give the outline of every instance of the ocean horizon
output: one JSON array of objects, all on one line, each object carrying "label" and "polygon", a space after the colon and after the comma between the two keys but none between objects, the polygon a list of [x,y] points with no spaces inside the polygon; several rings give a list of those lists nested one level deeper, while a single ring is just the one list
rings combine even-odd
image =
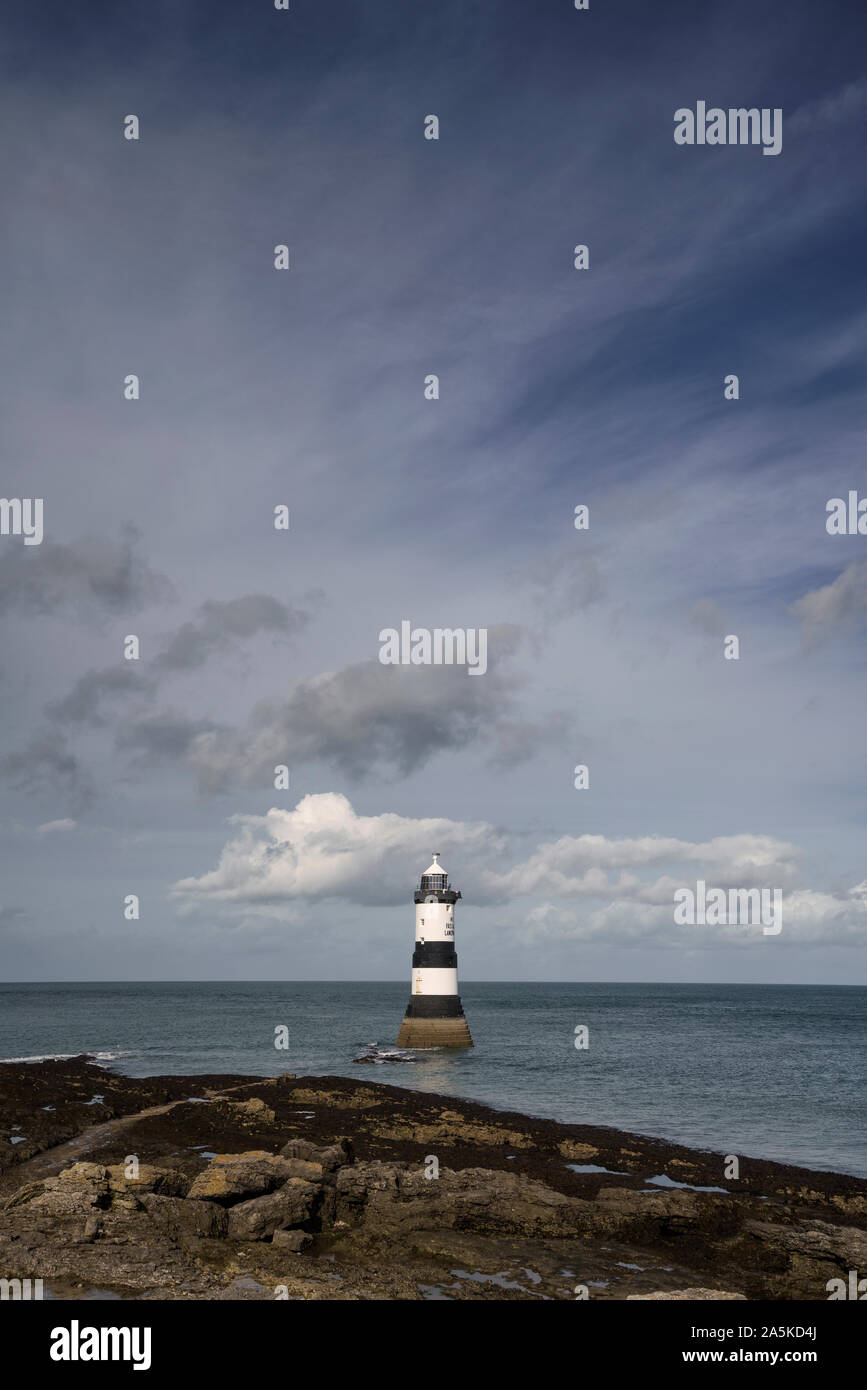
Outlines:
[{"label": "ocean horizon", "polygon": [[[376,1080],[575,1124],[605,1125],[700,1148],[867,1177],[867,1096],[863,1082],[867,1065],[866,986],[462,981],[461,996],[475,1044],[474,1049],[398,1050],[395,1043],[408,993],[406,981],[188,981],[108,982],[10,982],[0,985],[0,1061],[33,1061],[88,1053],[104,1065],[131,1076],[216,1073],[330,1075]],[[588,1048],[575,1048],[575,1029],[588,1029]],[[362,1054],[376,1058],[373,1066],[354,1061]],[[288,1046],[274,1047],[279,1034]]]}]

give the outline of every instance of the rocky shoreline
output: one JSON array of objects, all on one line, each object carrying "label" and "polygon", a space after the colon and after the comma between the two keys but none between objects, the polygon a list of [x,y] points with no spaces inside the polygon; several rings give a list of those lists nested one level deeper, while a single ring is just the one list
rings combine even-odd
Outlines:
[{"label": "rocky shoreline", "polygon": [[709,1298],[828,1300],[827,1282],[867,1268],[867,1180],[740,1157],[740,1178],[727,1181],[723,1156],[607,1128],[559,1124],[430,1093],[340,1077],[179,1076],[128,1078],[81,1058],[0,1066],[0,1278],[40,1278],[53,1297],[109,1296],[165,1299],[466,1300]]}]

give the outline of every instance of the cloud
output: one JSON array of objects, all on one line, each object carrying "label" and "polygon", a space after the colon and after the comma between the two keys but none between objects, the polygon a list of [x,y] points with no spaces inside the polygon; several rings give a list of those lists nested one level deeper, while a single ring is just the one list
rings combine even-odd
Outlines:
[{"label": "cloud", "polygon": [[[202,792],[215,793],[236,784],[273,786],[274,766],[322,761],[350,777],[411,773],[439,754],[477,744],[490,764],[511,768],[549,743],[566,739],[571,719],[555,710],[536,720],[521,716],[516,697],[528,678],[514,669],[512,659],[530,635],[512,623],[489,629],[487,672],[470,678],[466,666],[386,666],[374,660],[295,681],[286,697],[259,701],[240,728],[231,728],[210,717],[172,708],[140,707],[118,717],[114,736],[116,749],[139,751],[144,763],[182,761],[192,771]],[[248,595],[236,601],[203,603],[196,620],[175,630],[155,664],[164,673],[202,665],[212,653],[261,630],[291,634],[306,623],[308,614],[262,595]],[[103,706],[135,695],[151,699],[159,688],[160,678],[120,662],[82,675],[66,696],[45,708],[56,723],[106,724]],[[29,755],[22,753],[5,770],[20,772]]]},{"label": "cloud", "polygon": [[212,727],[193,733],[185,757],[204,791],[218,791],[236,782],[272,784],[275,765],[322,761],[355,780],[374,773],[407,775],[440,754],[479,743],[493,762],[513,762],[530,757],[547,742],[564,736],[567,716],[555,714],[537,722],[522,720],[515,713],[517,691],[524,681],[508,664],[525,635],[516,626],[504,625],[489,630],[489,668],[483,676],[470,677],[465,666],[384,666],[377,659],[296,681],[285,698],[265,700],[254,707],[243,729],[233,731]]},{"label": "cloud", "polygon": [[789,606],[789,611],[802,621],[805,638],[811,642],[822,634],[823,629],[829,630],[837,626],[856,621],[867,614],[867,561],[860,560],[852,563],[831,583],[808,592]]},{"label": "cloud", "polygon": [[[482,873],[482,882],[490,893],[505,898],[536,893],[560,896],[595,896],[670,903],[675,888],[684,882],[683,878],[664,877],[649,883],[625,872],[660,865],[678,864],[699,866],[718,887],[786,886],[795,880],[798,848],[764,835],[740,834],[699,842],[656,836],[613,840],[600,835],[565,836],[556,841],[540,845],[532,855],[509,870]],[[608,878],[609,871],[620,871],[621,878],[614,884]]]},{"label": "cloud", "polygon": [[445,857],[449,846],[476,868],[471,900],[491,905],[537,894],[573,899],[582,897],[665,906],[671,916],[675,889],[690,880],[668,875],[641,879],[635,871],[673,864],[690,866],[692,881],[703,875],[719,887],[786,886],[795,881],[798,848],[763,835],[737,834],[699,843],[655,836],[613,840],[600,835],[565,836],[540,846],[525,858],[516,860],[513,841],[490,824],[407,818],[388,813],[360,818],[345,795],[327,793],[307,795],[292,812],[273,808],[264,817],[242,816],[232,820],[243,827],[241,835],[225,847],[218,869],[200,879],[187,879],[175,886],[178,892],[242,900],[340,896],[364,901],[395,902],[406,899],[407,865],[428,852],[435,840]]},{"label": "cloud", "polygon": [[690,606],[688,612],[689,617],[693,624],[709,636],[722,636],[727,633],[728,627],[723,613],[715,602],[706,598],[696,600]]},{"label": "cloud", "polygon": [[569,550],[541,556],[525,565],[520,579],[529,586],[534,603],[542,607],[549,618],[561,618],[599,602],[605,597],[607,586],[595,557],[573,547]]},{"label": "cloud", "polygon": [[71,818],[63,818],[43,823],[37,827],[37,834],[43,834],[69,831],[77,828],[77,821]]},{"label": "cloud", "polygon": [[[653,836],[614,840],[592,835],[560,838],[507,867],[514,856],[513,837],[487,823],[412,818],[391,813],[360,816],[345,795],[322,793],[305,796],[292,811],[273,808],[264,815],[232,817],[238,832],[225,846],[214,871],[177,881],[171,891],[186,912],[217,907],[236,915],[267,908],[274,917],[295,920],[297,902],[339,898],[366,906],[406,904],[413,880],[436,848],[471,904],[496,911],[496,932],[518,949],[536,944],[593,942],[695,949],[762,940],[760,929],[732,924],[715,927],[683,927],[674,923],[674,891],[700,877],[714,887],[778,887],[784,890],[782,920],[785,940],[802,945],[859,945],[867,935],[867,882],[838,893],[793,887],[798,848],[770,837],[743,833],[699,842]],[[637,871],[676,861],[685,873],[642,878]],[[511,923],[500,906],[536,895],[542,900],[524,907]]]},{"label": "cloud", "polygon": [[787,123],[790,133],[819,131],[859,117],[867,101],[867,80],[861,78],[824,98],[798,107],[788,119]]},{"label": "cloud", "polygon": [[[252,594],[228,601],[209,600],[202,604],[196,618],[174,630],[145,673],[123,659],[114,665],[89,671],[79,678],[66,696],[46,706],[46,712],[56,721],[97,725],[106,723],[101,707],[105,701],[137,696],[153,698],[159,687],[159,676],[149,673],[154,670],[160,673],[187,671],[203,666],[213,654],[236,646],[245,638],[267,631],[288,636],[300,631],[309,622],[309,613],[262,594]],[[137,736],[134,732],[124,742],[147,741],[149,722],[144,720],[144,728]],[[190,726],[190,737],[211,724],[200,722]],[[168,751],[174,756],[179,751],[176,740]],[[307,596],[315,602],[320,598],[319,592]]]},{"label": "cloud", "polygon": [[39,794],[44,793],[64,797],[72,809],[79,812],[90,806],[94,798],[94,789],[91,779],[82,769],[77,758],[69,749],[64,738],[53,729],[46,729],[35,734],[21,750],[0,759],[0,778],[8,781],[15,790]]},{"label": "cloud", "polygon": [[[759,925],[720,924],[679,926],[674,923],[670,895],[666,902],[657,904],[619,897],[580,913],[563,903],[544,901],[521,918],[520,931],[515,931],[516,941],[530,950],[544,947],[589,944],[637,948],[696,950],[735,946],[747,947],[766,940]],[[772,945],[815,947],[861,947],[867,939],[867,898],[857,888],[835,894],[799,889],[782,895],[781,932]]]},{"label": "cloud", "polygon": [[373,816],[358,815],[346,797],[332,792],[305,796],[292,811],[273,808],[263,816],[233,816],[232,823],[240,826],[240,834],[223,849],[217,869],[199,878],[185,878],[174,885],[173,894],[191,904],[210,902],[277,905],[299,899],[343,898],[371,905],[405,903],[412,890],[412,876],[426,866],[432,849],[439,849],[447,865],[450,852],[475,858],[497,857],[504,849],[502,836],[488,825],[452,821],[442,818],[412,819],[389,812]]},{"label": "cloud", "polygon": [[151,569],[134,550],[139,536],[134,527],[126,526],[121,542],[100,538],[85,538],[69,544],[44,540],[40,546],[9,548],[0,558],[0,610],[51,613],[64,607],[94,607],[110,612],[132,612],[151,602],[165,600],[173,595],[172,587],[167,579]]},{"label": "cloud", "polygon": [[305,610],[291,607],[270,596],[262,594],[249,594],[229,601],[208,600],[200,608],[197,618],[183,625],[170,638],[153,663],[157,669],[168,671],[183,671],[202,666],[213,653],[229,648],[242,639],[265,631],[289,637],[299,632],[308,624],[311,615]]},{"label": "cloud", "polygon": [[104,699],[115,699],[121,696],[136,695],[152,695],[157,689],[157,680],[137,670],[129,663],[124,661],[114,666],[90,671],[78,679],[72,689],[65,697],[46,706],[46,712],[55,719],[61,722],[100,724],[105,722],[100,707]]},{"label": "cloud", "polygon": [[174,761],[186,755],[199,738],[216,732],[217,726],[210,719],[193,717],[172,709],[166,709],[131,721],[119,730],[116,741],[118,747],[140,751],[148,760],[167,759]]}]

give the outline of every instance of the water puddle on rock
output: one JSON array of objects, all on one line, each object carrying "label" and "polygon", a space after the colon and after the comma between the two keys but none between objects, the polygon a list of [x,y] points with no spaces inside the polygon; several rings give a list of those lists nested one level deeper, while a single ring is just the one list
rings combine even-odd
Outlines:
[{"label": "water puddle on rock", "polygon": [[674,1180],[663,1174],[645,1180],[652,1185],[658,1187],[677,1189],[683,1189],[700,1192],[720,1193],[724,1195],[730,1195],[727,1190],[716,1186],[699,1186]]},{"label": "water puddle on rock", "polygon": [[[505,1290],[515,1290],[527,1294],[532,1297],[547,1299],[546,1295],[537,1293],[523,1284],[507,1277],[512,1271],[505,1271],[489,1274],[478,1271],[471,1272],[451,1269],[450,1273],[458,1280],[465,1280],[479,1284],[490,1284]],[[541,1283],[541,1276],[524,1267],[520,1267],[522,1272],[535,1284]]]},{"label": "water puddle on rock", "polygon": [[573,1171],[580,1174],[598,1174],[622,1176],[630,1177],[633,1174],[608,1169],[601,1166],[590,1164],[573,1164],[569,1163],[564,1166]]},{"label": "water puddle on rock", "polygon": [[231,1283],[231,1287],[245,1291],[270,1294],[271,1291],[264,1285],[254,1279],[250,1276],[236,1276]]}]

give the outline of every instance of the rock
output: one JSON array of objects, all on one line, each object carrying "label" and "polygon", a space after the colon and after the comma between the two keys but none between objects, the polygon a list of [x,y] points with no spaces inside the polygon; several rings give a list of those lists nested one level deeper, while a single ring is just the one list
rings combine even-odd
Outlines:
[{"label": "rock", "polygon": [[62,1183],[101,1182],[107,1181],[108,1170],[104,1165],[88,1162],[78,1162],[61,1171],[57,1176],[57,1181]]},{"label": "rock", "polygon": [[94,1216],[86,1218],[83,1236],[84,1242],[92,1242],[97,1238],[101,1230],[101,1223],[98,1217]]},{"label": "rock", "polygon": [[564,1140],[558,1144],[558,1151],[563,1158],[571,1160],[585,1160],[595,1158],[598,1154],[598,1149],[592,1145],[572,1140]]},{"label": "rock", "polygon": [[142,1210],[142,1204],[138,1197],[131,1193],[119,1193],[113,1195],[111,1199],[110,1211],[113,1216],[125,1213],[128,1215]]},{"label": "rock", "polygon": [[867,1269],[867,1233],[855,1227],[843,1227],[817,1220],[810,1220],[795,1226],[784,1226],[770,1222],[746,1221],[743,1230],[753,1237],[788,1255],[793,1262],[805,1259],[821,1262],[831,1262],[846,1268]]},{"label": "rock", "polygon": [[492,1124],[471,1123],[452,1112],[445,1111],[440,1122],[424,1124],[411,1119],[403,1120],[397,1119],[370,1126],[370,1133],[380,1138],[409,1141],[430,1146],[438,1144],[447,1146],[470,1145],[478,1147],[507,1146],[513,1149],[529,1148],[533,1143],[528,1137],[513,1130]]},{"label": "rock", "polygon": [[596,1201],[567,1196],[541,1182],[518,1173],[484,1169],[440,1170],[439,1178],[428,1180],[417,1165],[374,1161],[343,1168],[337,1172],[335,1218],[383,1235],[404,1236],[410,1230],[467,1230],[486,1235],[531,1237],[598,1237],[643,1243],[695,1233],[706,1222],[723,1233],[737,1221],[730,1211],[704,1196],[679,1190],[645,1194],[633,1189],[611,1188],[601,1190]]},{"label": "rock", "polygon": [[264,1240],[279,1230],[301,1224],[311,1216],[319,1191],[319,1186],[294,1177],[278,1190],[257,1198],[243,1202],[231,1208],[228,1214],[228,1238],[238,1240]]},{"label": "rock", "polygon": [[105,1166],[89,1163],[76,1163],[55,1177],[45,1179],[37,1185],[39,1190],[27,1199],[28,1210],[56,1217],[87,1214],[94,1210],[108,1208],[111,1198]]},{"label": "rock", "polygon": [[[351,1140],[347,1138],[341,1138],[327,1146],[319,1146],[305,1139],[293,1139],[287,1142],[280,1151],[281,1155],[288,1159],[302,1160],[319,1165],[325,1172],[331,1172],[344,1165],[354,1162],[354,1155]],[[296,1176],[305,1176],[300,1171]]]},{"label": "rock", "polygon": [[276,1117],[274,1110],[270,1108],[260,1098],[252,1098],[245,1101],[220,1100],[218,1103],[231,1112],[233,1118],[239,1119],[244,1123],[254,1123],[269,1127],[275,1123]]},{"label": "rock", "polygon": [[829,1199],[830,1203],[846,1214],[867,1216],[867,1197],[855,1196],[850,1197],[834,1194]]},{"label": "rock", "polygon": [[337,1174],[335,1217],[352,1225],[362,1221],[368,1231],[400,1236],[413,1229],[468,1229],[486,1234],[574,1236],[581,1227],[581,1215],[594,1204],[565,1196],[519,1174],[469,1168],[456,1172],[441,1168],[439,1179],[427,1180],[418,1166],[374,1161],[343,1168]]},{"label": "rock", "polygon": [[147,1214],[158,1227],[173,1239],[186,1235],[207,1239],[219,1238],[226,1235],[228,1218],[225,1209],[215,1202],[203,1199],[190,1201],[174,1197],[151,1193],[142,1194],[140,1201]]},{"label": "rock", "polygon": [[270,1192],[293,1175],[291,1166],[286,1158],[263,1151],[250,1151],[237,1154],[222,1154],[215,1157],[206,1169],[195,1178],[187,1194],[189,1199],[211,1199],[224,1202]]},{"label": "rock", "polygon": [[622,1239],[651,1240],[661,1236],[667,1237],[680,1236],[697,1227],[705,1214],[713,1212],[713,1218],[723,1231],[727,1222],[734,1228],[736,1217],[701,1195],[680,1189],[643,1192],[632,1188],[610,1187],[600,1189],[587,1215],[587,1229],[595,1235],[615,1236]]},{"label": "rock", "polygon": [[137,1178],[126,1177],[126,1164],[109,1165],[106,1169],[109,1188],[114,1193],[130,1193],[135,1194],[153,1192],[168,1196],[182,1197],[187,1193],[188,1181],[184,1175],[176,1170],[162,1168],[146,1164],[139,1165]]},{"label": "rock", "polygon": [[298,1253],[304,1248],[312,1243],[312,1236],[306,1232],[297,1230],[276,1230],[273,1236],[272,1245],[282,1250]]},{"label": "rock", "polygon": [[[576,1182],[564,1165],[590,1163],[639,1174],[664,1173],[699,1185],[721,1183],[721,1157],[619,1132],[559,1125],[466,1102],[346,1078],[320,1077],[271,1083],[248,1075],[123,1079],[79,1061],[0,1066],[4,1127],[32,1138],[40,1153],[19,1167],[26,1144],[17,1144],[1,1182],[0,1269],[43,1280],[63,1297],[91,1288],[176,1300],[245,1298],[273,1300],[276,1282],[286,1284],[290,1300],[414,1300],[441,1295],[451,1299],[570,1299],[575,1278],[587,1281],[593,1299],[652,1301],[827,1301],[831,1278],[867,1268],[867,1181],[751,1160],[745,1181],[723,1192],[659,1188],[626,1175]],[[317,1109],[317,1120],[280,1129],[293,1107]],[[110,1109],[124,1120],[70,1145]],[[357,1133],[366,1161],[354,1163],[350,1144],[333,1142],[339,1132]],[[127,1179],[120,1159],[132,1147],[142,1163],[137,1179]],[[439,1178],[425,1178],[424,1155],[439,1156]],[[99,1110],[87,1104],[96,1086],[110,1105]],[[184,1200],[184,1185],[198,1172],[197,1197]],[[309,1257],[322,1243],[336,1263]],[[206,1172],[205,1147],[223,1154]],[[228,1153],[240,1143],[256,1145],[256,1152]],[[449,1271],[480,1271],[465,1279]],[[266,1127],[272,1106],[279,1118]]]},{"label": "rock", "polygon": [[301,1178],[307,1181],[321,1183],[324,1177],[325,1171],[321,1162],[308,1161],[298,1158],[287,1158],[287,1163],[290,1168],[289,1176]]},{"label": "rock", "polygon": [[292,1091],[292,1099],[303,1105],[323,1106],[328,1108],[362,1110],[378,1107],[385,1103],[383,1099],[375,1097],[364,1091],[349,1092],[320,1090],[302,1088]]},{"label": "rock", "polygon": [[5,1210],[9,1210],[16,1206],[25,1204],[34,1197],[42,1193],[44,1184],[40,1181],[36,1181],[25,1184],[14,1192],[6,1201],[3,1208]]},{"label": "rock", "polygon": [[339,1218],[350,1224],[353,1218],[360,1220],[369,1202],[377,1192],[392,1194],[397,1198],[398,1177],[406,1171],[406,1165],[373,1161],[342,1168],[337,1174],[337,1201]]},{"label": "rock", "polygon": [[665,1300],[681,1301],[704,1300],[711,1300],[746,1301],[744,1294],[698,1287],[692,1287],[683,1290],[654,1292],[649,1294],[638,1294],[628,1295],[626,1301],[642,1301]]}]

